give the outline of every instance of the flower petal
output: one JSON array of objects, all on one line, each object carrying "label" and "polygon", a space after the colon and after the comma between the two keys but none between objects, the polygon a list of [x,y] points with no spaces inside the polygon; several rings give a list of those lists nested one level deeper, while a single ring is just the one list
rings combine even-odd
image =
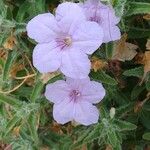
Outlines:
[{"label": "flower petal", "polygon": [[57,81],[55,83],[49,84],[46,86],[46,88],[45,95],[48,100],[56,104],[57,104],[64,100],[64,99],[68,99],[69,97],[70,89],[66,82],[62,80]]},{"label": "flower petal", "polygon": [[31,20],[28,23],[26,29],[27,27],[27,32],[28,36],[36,41],[36,42],[41,43],[46,43],[51,41],[55,38],[56,34],[57,29],[58,30],[54,16],[50,13],[44,13],[46,14],[41,14],[35,17]]},{"label": "flower petal", "polygon": [[121,38],[121,34],[120,30],[116,25],[119,21],[120,19],[116,17],[114,11],[110,8],[106,8],[108,9],[102,9],[101,12],[103,15],[101,15],[101,18],[102,20],[100,24],[102,27],[104,31],[104,37],[103,42],[106,43],[108,42],[117,40]]},{"label": "flower petal", "polygon": [[40,73],[46,73],[55,71],[60,67],[61,59],[60,60],[61,55],[59,55],[59,48],[55,42],[53,42],[46,44],[47,43],[43,44],[39,44],[34,48],[33,55],[33,63],[34,67],[38,69]]},{"label": "flower petal", "polygon": [[103,31],[101,27],[95,22],[86,21],[86,22],[80,24],[78,28],[74,34],[72,38],[73,38],[73,47],[74,49],[78,49],[88,54],[92,54],[93,52],[97,50],[102,43],[103,37]]},{"label": "flower petal", "polygon": [[104,97],[106,93],[104,88],[103,88],[102,84],[94,81],[89,82],[87,85],[86,83],[83,89],[82,87],[82,99],[85,101],[89,101],[89,102],[94,104],[100,102]]},{"label": "flower petal", "polygon": [[104,33],[104,37],[103,42],[106,43],[107,43],[111,41],[115,41],[120,39],[121,38],[121,34],[120,29],[116,26],[107,27],[107,25],[103,26],[103,28],[105,32]]},{"label": "flower petal", "polygon": [[53,116],[56,121],[61,124],[64,124],[68,122],[73,120],[74,105],[74,103],[66,100],[62,101],[62,102],[58,104],[54,104],[53,111]]},{"label": "flower petal", "polygon": [[73,117],[75,121],[79,123],[87,126],[88,125],[94,124],[98,122],[99,116],[99,112],[97,108],[90,103],[82,101],[77,103],[76,102],[74,115]]},{"label": "flower petal", "polygon": [[58,25],[61,30],[61,32],[66,33],[69,35],[72,35],[75,31],[75,30],[80,23],[86,20],[85,15],[82,9],[83,8],[80,8],[77,4],[69,2],[65,2],[65,3],[60,4],[57,9],[56,12],[56,19],[58,23]]},{"label": "flower petal", "polygon": [[82,91],[82,90],[85,86],[86,85],[90,83],[90,78],[89,77],[82,79],[74,79],[67,77],[66,82],[72,89],[76,89],[80,91]]},{"label": "flower petal", "polygon": [[59,5],[58,6],[56,10],[56,19],[57,21],[61,21],[64,17],[69,16],[71,17],[69,18],[73,21],[74,20],[85,20],[85,16],[83,11],[82,8],[81,8],[75,3],[70,2],[66,2],[64,3],[63,3]]},{"label": "flower petal", "polygon": [[60,69],[62,72],[64,74],[69,77],[78,79],[87,78],[90,71],[91,63],[90,65],[90,60],[89,60],[87,55],[81,52],[75,50],[71,50],[71,49],[67,51],[62,54],[62,63]]}]

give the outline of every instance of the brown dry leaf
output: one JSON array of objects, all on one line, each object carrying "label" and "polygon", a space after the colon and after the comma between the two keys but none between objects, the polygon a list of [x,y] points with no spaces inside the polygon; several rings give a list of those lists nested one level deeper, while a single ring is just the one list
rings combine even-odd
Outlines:
[{"label": "brown dry leaf", "polygon": [[25,68],[24,64],[16,63],[12,66],[11,73],[11,75],[13,78],[16,77],[17,72],[18,72],[24,69]]},{"label": "brown dry leaf", "polygon": [[51,72],[53,73],[48,73],[42,74],[41,79],[44,84],[45,84],[52,78],[60,74],[59,72]]},{"label": "brown dry leaf", "polygon": [[97,72],[97,71],[102,69],[106,67],[107,66],[107,62],[104,61],[96,57],[92,57],[91,62],[91,66],[94,71]]},{"label": "brown dry leaf", "polygon": [[8,37],[3,45],[5,49],[13,50],[14,47],[17,42],[16,37],[12,35]]},{"label": "brown dry leaf", "polygon": [[113,150],[113,149],[111,145],[107,145],[105,150]]},{"label": "brown dry leaf", "polygon": [[142,101],[139,101],[135,104],[134,109],[134,113],[137,113],[141,111],[139,110],[141,110],[143,105]]},{"label": "brown dry leaf", "polygon": [[142,64],[144,64],[144,71],[143,80],[145,78],[147,74],[150,70],[150,51],[146,51],[144,54],[143,61],[142,59]]},{"label": "brown dry leaf", "polygon": [[112,58],[113,59],[119,60],[125,62],[123,61],[128,61],[133,59],[136,55],[137,54],[136,50],[138,47],[139,46],[126,42],[127,38],[127,34],[124,34],[120,40],[115,43],[115,45]]},{"label": "brown dry leaf", "polygon": [[20,126],[18,126],[13,129],[13,134],[18,137],[20,133]]},{"label": "brown dry leaf", "polygon": [[5,60],[7,57],[7,52],[2,48],[0,48],[0,58]]},{"label": "brown dry leaf", "polygon": [[50,150],[50,148],[48,147],[44,147],[40,148],[40,150]]},{"label": "brown dry leaf", "polygon": [[63,134],[63,132],[60,125],[54,121],[53,120],[52,126],[50,128],[51,130],[61,135]]},{"label": "brown dry leaf", "polygon": [[146,49],[149,50],[150,50],[150,39],[148,39],[146,45]]},{"label": "brown dry leaf", "polygon": [[143,18],[143,19],[148,20],[150,20],[150,14],[146,14],[148,15],[144,15]]}]

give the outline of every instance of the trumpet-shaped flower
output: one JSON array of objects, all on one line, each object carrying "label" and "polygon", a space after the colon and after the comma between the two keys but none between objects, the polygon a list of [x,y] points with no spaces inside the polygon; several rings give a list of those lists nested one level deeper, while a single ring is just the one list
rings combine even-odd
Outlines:
[{"label": "trumpet-shaped flower", "polygon": [[95,22],[87,21],[83,11],[76,3],[67,2],[59,5],[56,11],[56,15],[54,16],[50,13],[41,14],[33,18],[27,25],[27,33],[29,37],[33,39],[38,43],[33,52],[33,65],[42,73],[52,72],[58,70],[58,69],[65,75],[72,78],[83,78],[87,77],[90,71],[90,67],[91,65],[87,54],[91,54],[98,49],[98,47],[102,44],[103,36],[103,31],[101,27]]},{"label": "trumpet-shaped flower", "polygon": [[115,12],[111,6],[106,5],[102,4],[99,0],[87,0],[84,4],[82,3],[79,4],[83,9],[85,13],[87,20],[93,21],[96,22],[103,28],[104,34],[103,42],[106,43],[112,41],[114,41],[120,39],[121,35],[120,30],[117,26],[120,20],[121,19],[115,16]]},{"label": "trumpet-shaped flower", "polygon": [[47,85],[45,95],[46,97],[49,101],[54,103],[53,112],[53,116],[56,121],[61,124],[64,124],[70,121],[75,121],[81,124],[86,125],[97,123],[99,118],[99,112],[97,108],[93,104],[99,103],[103,98],[105,95],[105,90],[102,85],[103,84],[94,81],[90,81],[90,79],[89,78],[83,79],[75,79],[67,78],[66,82],[62,80],[57,81],[54,83]]}]

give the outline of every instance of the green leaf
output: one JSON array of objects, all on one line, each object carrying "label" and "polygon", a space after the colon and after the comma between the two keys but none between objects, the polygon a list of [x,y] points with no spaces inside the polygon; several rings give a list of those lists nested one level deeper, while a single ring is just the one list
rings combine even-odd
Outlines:
[{"label": "green leaf", "polygon": [[31,113],[28,120],[28,124],[31,135],[31,137],[33,138],[33,142],[34,141],[36,146],[38,146],[39,141],[37,129],[38,121],[38,115],[34,112],[32,113]]},{"label": "green leaf", "polygon": [[30,2],[26,0],[19,8],[16,18],[16,21],[19,22],[24,22],[25,16],[26,14],[29,10],[31,6],[31,3]]},{"label": "green leaf", "polygon": [[128,38],[131,39],[135,39],[136,37],[136,39],[148,37],[150,36],[150,29],[142,28],[132,27],[128,27],[129,29],[128,34]]},{"label": "green leaf", "polygon": [[110,43],[105,44],[106,54],[107,59],[111,59],[112,58],[112,54],[114,49],[114,43],[112,42],[108,42]]},{"label": "green leaf", "polygon": [[150,75],[149,73],[147,81],[145,82],[146,88],[149,92],[150,90]]},{"label": "green leaf", "polygon": [[119,127],[120,131],[127,131],[134,130],[138,127],[137,126],[129,122],[120,120],[115,120],[115,124]]},{"label": "green leaf", "polygon": [[150,142],[150,132],[146,132],[148,133],[143,133],[145,134],[141,137],[145,140],[149,140]]},{"label": "green leaf", "polygon": [[114,130],[110,130],[107,135],[109,144],[113,146],[114,147],[116,147],[118,143],[118,139],[116,134]]},{"label": "green leaf", "polygon": [[122,17],[124,13],[127,0],[114,0],[113,3],[114,8],[117,16],[120,17]]},{"label": "green leaf", "polygon": [[5,65],[4,64],[3,77],[3,81],[6,81],[9,77],[9,73],[12,66],[14,62],[17,58],[18,54],[17,51],[13,50],[15,51],[8,53],[7,59]]},{"label": "green leaf", "polygon": [[11,119],[8,123],[6,127],[6,132],[4,133],[4,137],[7,136],[10,132],[15,126],[17,122],[21,121],[21,118],[17,117],[19,116],[14,116],[13,119]]},{"label": "green leaf", "polygon": [[0,94],[0,102],[6,103],[16,108],[19,108],[22,103],[17,99],[13,98],[14,97],[7,96],[3,94]]},{"label": "green leaf", "polygon": [[143,14],[150,13],[150,3],[138,2],[129,2],[128,4],[129,8],[126,14],[126,16],[129,16],[139,14]]},{"label": "green leaf", "polygon": [[35,102],[37,98],[38,99],[41,95],[41,93],[43,89],[44,85],[41,80],[37,80],[37,81],[34,87],[30,98],[32,102]]},{"label": "green leaf", "polygon": [[138,97],[142,92],[143,90],[144,92],[145,86],[146,85],[142,85],[140,86],[138,85],[134,87],[131,93],[131,100],[135,100],[137,97],[138,99]]},{"label": "green leaf", "polygon": [[143,67],[139,67],[131,69],[125,71],[123,74],[124,75],[129,77],[132,76],[141,78],[143,76],[144,72],[144,71]]},{"label": "green leaf", "polygon": [[91,78],[94,80],[101,81],[99,82],[111,85],[117,85],[118,84],[116,80],[107,74],[103,71],[94,72],[94,71],[90,73]]}]

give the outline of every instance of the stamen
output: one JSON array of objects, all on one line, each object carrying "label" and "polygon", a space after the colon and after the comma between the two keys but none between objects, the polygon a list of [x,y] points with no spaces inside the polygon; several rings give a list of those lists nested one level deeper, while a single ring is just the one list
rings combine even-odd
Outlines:
[{"label": "stamen", "polygon": [[77,100],[81,95],[80,91],[76,90],[72,90],[72,91],[69,96],[70,96],[72,102],[73,99],[74,102],[77,101]]},{"label": "stamen", "polygon": [[72,40],[71,37],[66,37],[64,40],[65,44],[68,46],[72,44]]}]

